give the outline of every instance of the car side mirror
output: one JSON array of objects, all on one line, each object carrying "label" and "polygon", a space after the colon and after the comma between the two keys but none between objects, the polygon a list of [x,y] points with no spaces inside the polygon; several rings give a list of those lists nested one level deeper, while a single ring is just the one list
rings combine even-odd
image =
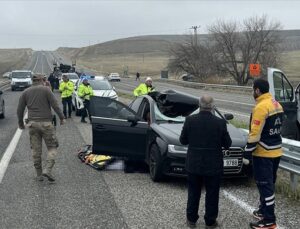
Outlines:
[{"label": "car side mirror", "polygon": [[224,114],[225,119],[228,120],[232,120],[234,118],[233,114],[227,113],[228,114]]},{"label": "car side mirror", "polygon": [[138,117],[134,115],[130,115],[127,117],[127,121],[132,123],[135,124],[139,121]]},{"label": "car side mirror", "polygon": [[0,95],[4,94],[2,93],[4,92],[0,90]]}]

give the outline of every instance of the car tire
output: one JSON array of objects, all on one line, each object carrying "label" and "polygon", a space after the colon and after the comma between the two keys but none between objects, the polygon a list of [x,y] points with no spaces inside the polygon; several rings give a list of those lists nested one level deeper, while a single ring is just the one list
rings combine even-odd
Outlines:
[{"label": "car tire", "polygon": [[3,102],[2,106],[3,104],[3,111],[1,115],[0,113],[0,119],[4,119],[5,117],[5,103]]},{"label": "car tire", "polygon": [[163,162],[161,156],[161,154],[159,148],[156,144],[153,144],[150,149],[149,154],[149,167],[150,179],[151,177],[152,181],[157,182],[161,181],[163,178]]},{"label": "car tire", "polygon": [[11,91],[15,91],[15,88],[13,87],[11,87]]}]

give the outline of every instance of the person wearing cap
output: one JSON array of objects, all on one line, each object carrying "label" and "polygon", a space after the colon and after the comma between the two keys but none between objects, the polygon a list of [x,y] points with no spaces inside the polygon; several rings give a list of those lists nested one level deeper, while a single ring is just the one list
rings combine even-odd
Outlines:
[{"label": "person wearing cap", "polygon": [[222,148],[227,149],[231,146],[232,141],[227,130],[226,121],[214,115],[212,112],[214,108],[214,101],[212,97],[205,95],[200,98],[199,104],[200,108],[200,112],[194,115],[188,116],[185,121],[181,134],[180,139],[181,144],[188,145],[188,148],[186,160],[186,169],[188,176],[188,197],[186,215],[187,224],[190,228],[194,228],[199,217],[198,212],[202,186],[204,185],[206,190],[205,207],[205,212],[204,219],[206,224],[206,228],[214,228],[218,226],[217,219],[218,214],[219,194],[221,178],[223,171],[223,153]]},{"label": "person wearing cap", "polygon": [[89,83],[87,78],[83,78],[78,90],[78,96],[83,100],[84,108],[81,113],[81,121],[82,123],[86,123],[86,122],[85,118],[87,117],[88,114],[90,117],[89,107],[91,95],[92,97],[94,94],[93,90]]},{"label": "person wearing cap", "polygon": [[[51,107],[57,114],[61,121],[61,125],[64,124],[64,116],[54,95],[49,88],[43,85],[43,75],[39,74],[34,74],[32,78],[33,83],[31,87],[25,90],[20,97],[17,110],[19,129],[25,129],[25,125],[23,120],[25,108],[27,107],[28,113],[28,123],[30,139],[30,143],[32,151],[33,161],[37,176],[37,180],[42,181],[44,175],[50,182],[55,180],[51,172],[54,165],[57,152],[58,143],[55,132],[55,129],[52,123],[53,116],[51,111]],[[45,166],[43,171],[42,164],[42,142],[44,139],[48,152]]]},{"label": "person wearing cap", "polygon": [[49,87],[52,91],[52,87],[50,83],[47,79],[47,77],[45,74],[43,77],[43,85]]},{"label": "person wearing cap", "polygon": [[72,108],[72,95],[74,91],[74,85],[72,81],[70,81],[67,75],[63,75],[63,82],[60,83],[59,90],[61,93],[62,102],[63,106],[63,112],[65,116],[66,119],[67,117],[67,105],[68,107],[68,114],[69,118],[71,118]]},{"label": "person wearing cap", "polygon": [[139,96],[147,94],[154,91],[154,88],[152,84],[152,79],[151,77],[147,77],[145,81],[145,83],[141,83],[138,87],[135,88],[133,92],[134,96]]}]

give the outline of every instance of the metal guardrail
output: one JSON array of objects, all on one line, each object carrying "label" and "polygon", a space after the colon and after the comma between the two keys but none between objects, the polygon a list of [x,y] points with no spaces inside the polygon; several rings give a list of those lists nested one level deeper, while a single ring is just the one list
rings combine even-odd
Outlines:
[{"label": "metal guardrail", "polygon": [[[290,173],[290,186],[292,190],[292,191],[296,191],[298,186],[298,179],[300,175],[300,142],[298,141],[293,140],[284,138],[282,138],[282,142],[283,154],[280,161],[279,168],[286,171]],[[249,131],[245,129],[242,129],[248,133]]]},{"label": "metal guardrail", "polygon": [[231,91],[244,94],[251,94],[253,90],[252,87],[242,86],[229,85],[215,84],[211,84],[192,82],[179,80],[167,79],[159,79],[155,81],[169,83],[181,86],[192,88],[208,90],[212,90],[212,89],[224,91]]},{"label": "metal guardrail", "polygon": [[298,186],[298,179],[300,175],[300,142],[288,139],[283,138],[283,154],[279,167],[284,170],[289,172],[290,174],[290,186],[293,191],[297,191],[296,190]]}]

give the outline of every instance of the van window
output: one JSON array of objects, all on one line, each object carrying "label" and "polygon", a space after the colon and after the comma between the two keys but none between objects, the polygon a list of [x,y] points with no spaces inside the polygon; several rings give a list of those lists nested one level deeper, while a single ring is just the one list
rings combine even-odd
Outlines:
[{"label": "van window", "polygon": [[31,73],[29,72],[12,72],[12,76],[10,77],[15,78],[31,78]]},{"label": "van window", "polygon": [[284,75],[280,72],[274,72],[273,76],[274,82],[275,99],[280,102],[289,101],[293,101],[293,88],[289,82]]}]

